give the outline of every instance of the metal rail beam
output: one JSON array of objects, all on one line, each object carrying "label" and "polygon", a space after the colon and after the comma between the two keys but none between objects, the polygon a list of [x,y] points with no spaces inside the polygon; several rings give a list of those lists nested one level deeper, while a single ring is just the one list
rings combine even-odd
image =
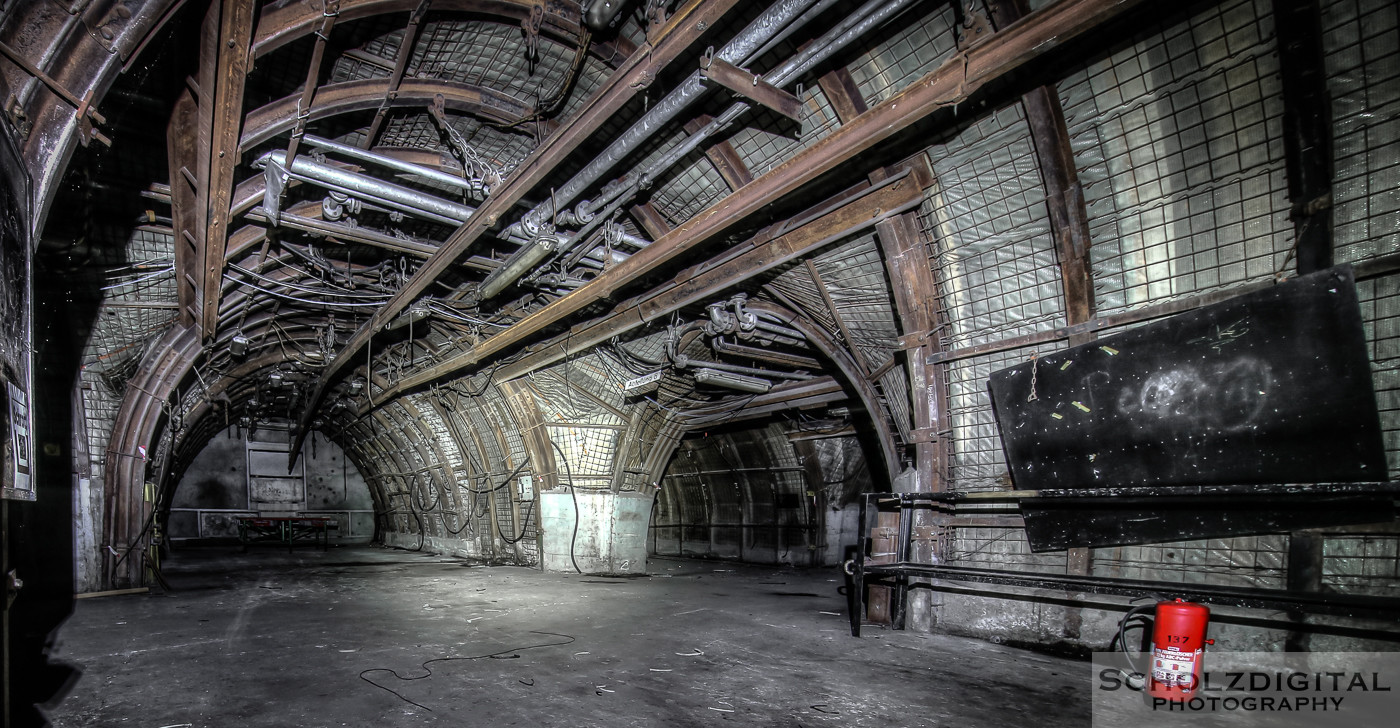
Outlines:
[{"label": "metal rail beam", "polygon": [[388,82],[388,88],[361,143],[364,148],[369,149],[375,144],[392,103],[396,99],[414,47],[418,39],[422,19],[431,4],[431,0],[419,0],[417,7],[413,10],[400,42]]},{"label": "metal rail beam", "polygon": [[[805,255],[917,205],[921,199],[921,192],[913,181],[906,176],[891,179],[782,234],[756,237],[732,251],[727,251],[694,269],[682,272],[672,281],[646,295],[619,305],[612,314],[575,326],[559,345],[543,349],[497,371],[496,377],[504,382],[516,378],[669,314],[685,306],[702,302],[718,295],[733,285]],[[493,339],[488,339],[482,344],[399,382],[385,394],[390,396],[409,391],[472,366],[482,359],[481,347],[489,347]]]},{"label": "metal rail beam", "polygon": [[[753,175],[741,157],[728,140],[723,139],[708,145],[705,151],[706,156],[731,191],[736,191],[753,180]],[[705,128],[713,121],[713,117],[704,114],[686,123],[684,127],[688,134],[694,134]]]},{"label": "metal rail beam", "polygon": [[[218,32],[214,39],[216,47],[202,52],[202,63],[209,59],[209,54],[217,53],[214,83],[210,139],[207,222],[203,263],[203,309],[201,319],[202,336],[206,339],[212,338],[216,331],[231,196],[233,191],[233,174],[240,157],[235,150],[243,117],[242,110],[245,82],[249,64],[249,49],[254,23],[253,0],[224,0],[219,11]],[[207,99],[210,90],[204,87],[203,92]]]},{"label": "metal rail beam", "polygon": [[167,153],[169,174],[177,295],[181,326],[189,326],[202,316],[201,292],[203,239],[207,231],[203,224],[204,216],[199,208],[199,193],[198,104],[191,93],[184,91],[176,102],[167,131]]},{"label": "metal rail beam", "polygon": [[[395,91],[390,79],[369,79],[322,85],[316,89],[307,120],[315,120],[343,114],[376,109],[385,103],[391,108],[430,106],[438,93],[443,96],[447,108],[468,113],[499,123],[515,123],[535,113],[532,105],[503,92],[486,87],[449,81],[415,80],[404,81]],[[293,94],[253,110],[247,114],[242,138],[238,142],[239,150],[244,151],[295,128],[302,94]]]},{"label": "metal rail beam", "polygon": [[530,158],[520,165],[477,211],[474,222],[459,229],[410,279],[395,298],[359,329],[319,379],[297,432],[298,443],[305,437],[306,425],[320,404],[331,380],[339,375],[350,362],[354,361],[376,331],[389,322],[430,286],[517,203],[564,163],[595,131],[637,95],[643,93],[660,72],[699,41],[705,30],[717,24],[739,0],[688,0],[655,35],[648,47],[631,55],[593,96],[560,127],[540,144]]},{"label": "metal rail beam", "polygon": [[[457,371],[524,343],[623,288],[636,279],[667,264],[699,246],[712,242],[740,221],[778,201],[944,107],[960,103],[987,84],[1018,71],[1055,48],[1119,18],[1142,0],[1063,0],[974,45],[893,96],[745,187],[745,194],[725,198],[571,294],[556,301],[460,356],[453,364]],[[348,358],[364,344],[353,340],[341,355]],[[380,312],[401,310],[391,305]]]}]

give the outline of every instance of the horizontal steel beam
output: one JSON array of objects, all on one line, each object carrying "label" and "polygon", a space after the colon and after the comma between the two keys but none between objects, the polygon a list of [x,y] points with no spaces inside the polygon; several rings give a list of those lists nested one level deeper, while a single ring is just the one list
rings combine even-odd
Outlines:
[{"label": "horizontal steel beam", "polygon": [[318,409],[329,383],[352,361],[358,361],[359,355],[376,331],[395,317],[452,266],[515,205],[558,169],[591,136],[637,95],[642,94],[663,69],[699,41],[706,29],[721,21],[738,0],[689,0],[678,8],[666,25],[656,31],[647,47],[632,54],[609,78],[580,109],[576,111],[525,160],[478,210],[473,223],[459,228],[404,286],[396,297],[358,330],[318,381],[297,431],[297,444],[304,440],[307,424]]},{"label": "horizontal steel beam", "polygon": [[744,187],[744,194],[726,197],[591,282],[483,342],[463,357],[468,364],[516,347],[622,289],[635,280],[726,233],[743,220],[859,156],[940,109],[960,103],[982,87],[1027,66],[1057,46],[1077,38],[1117,18],[1142,0],[1063,0],[1023,19],[1000,33],[974,45],[896,94]]},{"label": "horizontal steel beam", "polygon": [[[702,273],[683,272],[676,279],[645,297],[618,306],[613,314],[575,326],[562,345],[546,348],[496,372],[497,379],[507,382],[667,315],[684,307],[705,301],[741,282],[791,261],[918,205],[923,193],[907,174],[870,188],[798,226],[767,238],[759,237],[737,247],[738,254],[728,251],[702,266]],[[383,394],[386,398],[414,389],[477,364],[486,356],[501,351],[491,345],[500,335],[402,381]]]}]

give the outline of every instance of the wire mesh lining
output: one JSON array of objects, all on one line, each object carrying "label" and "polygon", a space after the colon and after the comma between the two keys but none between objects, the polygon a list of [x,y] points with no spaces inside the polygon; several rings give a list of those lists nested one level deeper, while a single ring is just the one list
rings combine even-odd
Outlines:
[{"label": "wire mesh lining", "polygon": [[1283,265],[1294,239],[1290,222],[1281,125],[1282,104],[1273,20],[1266,3],[1235,0],[1207,9],[1176,25],[1140,36],[1136,43],[1066,78],[1059,87],[1090,219],[1091,253],[1098,312],[1115,312],[1174,297],[1271,277]]},{"label": "wire mesh lining", "polygon": [[1400,278],[1390,277],[1358,282],[1357,291],[1372,373],[1372,380],[1379,412],[1388,470],[1391,474],[1400,473]]},{"label": "wire mesh lining", "polygon": [[[442,468],[443,479],[440,484],[442,497],[439,512],[445,521],[444,528],[461,531],[467,521],[471,520],[471,505],[463,500],[460,484],[472,482],[466,475],[470,471],[465,462],[456,439],[447,425],[429,403],[425,395],[409,395],[408,399],[413,404],[419,415],[419,421],[430,433],[430,444],[437,456],[444,459],[446,467]],[[453,511],[453,517],[448,519],[446,512]],[[461,533],[444,535],[461,537]]]},{"label": "wire mesh lining", "polygon": [[[1376,0],[1331,0],[1321,4],[1323,43],[1328,92],[1332,99],[1333,150],[1335,170],[1332,190],[1335,261],[1357,262],[1400,251],[1400,49],[1393,40],[1400,29],[1395,4]],[[1400,281],[1391,276],[1357,284],[1390,473],[1400,472]]]},{"label": "wire mesh lining", "polygon": [[1395,3],[1384,0],[1331,0],[1321,3],[1323,43],[1328,92],[1332,99],[1334,178],[1332,189],[1335,257],[1338,262],[1356,262],[1400,250],[1400,48],[1394,40],[1400,29]]},{"label": "wire mesh lining", "polygon": [[392,73],[391,68],[396,63],[398,50],[403,38],[404,30],[400,30],[377,37],[369,41],[359,50],[366,55],[382,59],[379,63],[348,55],[343,55],[336,58],[331,67],[328,83],[337,83],[378,78],[388,78]]},{"label": "wire mesh lining", "polygon": [[807,494],[810,488],[783,424],[774,422],[766,426],[682,440],[664,476],[651,529],[657,553],[728,557],[761,562],[808,563],[810,550],[820,542],[820,514]]},{"label": "wire mesh lining", "polygon": [[729,187],[712,163],[701,153],[697,152],[677,166],[677,171],[652,193],[652,202],[673,226],[688,220],[729,194]]},{"label": "wire mesh lining", "polygon": [[528,58],[519,27],[484,21],[441,20],[425,23],[409,64],[413,77],[447,80],[497,89],[525,99],[547,99],[558,92],[573,61],[575,48],[562,45],[545,37],[539,37],[537,58]]},{"label": "wire mesh lining", "polygon": [[741,118],[742,127],[730,137],[730,142],[754,177],[761,176],[823,138],[840,125],[835,113],[824,95],[817,86],[805,90],[802,96],[804,115],[799,128],[794,128],[794,122],[772,111],[760,107]]},{"label": "wire mesh lining", "polygon": [[625,377],[604,363],[603,354],[591,354],[584,357],[566,360],[541,372],[528,374],[528,381],[537,403],[548,421],[613,426],[625,425],[621,418],[597,402],[590,394],[619,409],[622,404],[621,391]]},{"label": "wire mesh lining", "polygon": [[563,452],[566,459],[567,469],[562,462],[559,474],[561,481],[569,482],[569,476],[573,475],[571,484],[579,487],[592,488],[606,487],[611,482],[613,457],[620,431],[610,428],[564,425],[548,425],[546,429],[549,437]]},{"label": "wire mesh lining", "polygon": [[1287,587],[1287,556],[1289,548],[1289,536],[1280,534],[1213,539],[1203,539],[1135,546],[1096,548],[1092,550],[1091,575],[1104,577],[1148,580],[1185,584],[1210,584],[1238,587],[1283,589]]},{"label": "wire mesh lining", "polygon": [[981,568],[1061,574],[1066,572],[1067,557],[1064,551],[1035,554],[1031,552],[1023,528],[956,528],[951,541],[951,548],[946,558],[947,562],[960,566],[972,566]]},{"label": "wire mesh lining", "polygon": [[[894,357],[899,333],[885,273],[885,266],[874,236],[866,234],[813,259],[813,264],[852,340],[853,355],[858,358],[866,371],[874,371]],[[903,440],[908,441],[912,420],[908,382],[904,371],[892,370],[875,383],[882,395],[883,403],[898,434]]]},{"label": "wire mesh lining", "polygon": [[178,318],[173,256],[173,235],[148,228],[138,228],[131,233],[121,258],[131,263],[110,269],[103,285],[107,287],[85,346],[83,358],[85,369],[97,374],[104,386],[119,399],[124,395],[127,381],[138,367],[147,346],[162,335]]},{"label": "wire mesh lining", "polygon": [[852,60],[848,65],[848,69],[865,99],[867,106],[872,106],[890,97],[913,81],[937,67],[956,50],[955,15],[949,3],[914,22],[911,15],[902,15],[881,29],[877,35],[884,34],[884,39],[873,48]]},{"label": "wire mesh lining", "polygon": [[1349,594],[1361,594],[1390,597],[1400,596],[1400,534],[1369,534],[1365,535],[1326,535],[1323,540],[1322,583],[1324,589]]},{"label": "wire mesh lining", "polygon": [[949,364],[946,370],[948,381],[948,412],[952,431],[951,435],[950,490],[980,491],[1009,489],[1012,485],[986,383],[991,373],[1026,361],[1034,351],[1043,356],[1065,348],[1063,341],[1039,345],[1036,349],[1019,349],[960,360]]},{"label": "wire mesh lining", "polygon": [[587,57],[582,65],[570,96],[563,106],[557,117],[562,121],[573,115],[598,89],[607,79],[613,71],[611,67],[595,58]]},{"label": "wire mesh lining", "polygon": [[[483,159],[507,166],[515,166],[535,148],[535,140],[527,134],[496,129],[471,116],[449,114],[452,125]],[[378,141],[382,146],[430,150],[456,158],[454,153],[444,141],[441,129],[427,113],[398,113],[390,116]]]},{"label": "wire mesh lining", "polygon": [[989,115],[945,143],[929,149],[935,180],[919,215],[925,238],[936,241],[935,264],[950,325],[943,346],[955,348],[1064,325],[1064,311],[1058,264],[1034,148],[1022,105],[1014,104]]}]

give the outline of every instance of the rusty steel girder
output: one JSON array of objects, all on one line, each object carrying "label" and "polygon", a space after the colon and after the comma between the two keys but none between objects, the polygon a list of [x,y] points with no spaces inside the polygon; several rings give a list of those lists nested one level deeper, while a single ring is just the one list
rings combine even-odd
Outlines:
[{"label": "rusty steel girder", "polygon": [[[530,117],[534,112],[534,106],[501,91],[485,87],[455,82],[431,80],[407,80],[400,85],[392,101],[385,102],[391,88],[389,79],[369,79],[329,84],[319,87],[309,110],[308,121],[344,114],[377,109],[384,102],[391,108],[424,108],[432,104],[436,95],[443,95],[447,109],[467,113],[496,123],[511,124]],[[293,94],[248,112],[238,147],[243,152],[274,137],[293,130],[297,122],[297,108],[302,94]]]},{"label": "rusty steel girder", "polygon": [[736,4],[737,0],[690,0],[678,8],[666,25],[654,33],[649,47],[632,54],[594,95],[535,150],[476,212],[473,222],[460,228],[413,276],[392,300],[359,329],[318,381],[306,412],[297,429],[297,444],[304,438],[307,424],[322,400],[330,381],[339,375],[350,362],[355,360],[377,330],[396,316],[443,274],[505,214],[563,164],[596,129],[647,88],[662,69],[686,52]]},{"label": "rusty steel girder", "polygon": [[[459,357],[459,370],[516,347],[623,288],[632,281],[723,235],[744,219],[799,190],[940,109],[957,104],[982,87],[1032,63],[1058,45],[1069,42],[1113,20],[1140,4],[1142,0],[1063,0],[974,45],[899,92],[744,187],[744,194],[727,197],[567,296],[553,302]],[[402,310],[406,293],[415,297],[422,287],[404,291],[353,339],[341,356],[357,353],[385,312]],[[449,242],[418,275],[436,277],[432,262],[454,250]],[[481,226],[469,225],[463,229],[475,233]]]}]

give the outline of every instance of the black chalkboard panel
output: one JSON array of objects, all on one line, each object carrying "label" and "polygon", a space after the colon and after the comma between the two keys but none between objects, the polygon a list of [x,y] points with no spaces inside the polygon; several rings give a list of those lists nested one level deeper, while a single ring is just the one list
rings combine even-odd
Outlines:
[{"label": "black chalkboard panel", "polygon": [[1351,266],[1339,266],[995,372],[990,376],[989,387],[1013,483],[1021,489],[1123,486],[1380,481],[1387,479],[1383,446]]}]

